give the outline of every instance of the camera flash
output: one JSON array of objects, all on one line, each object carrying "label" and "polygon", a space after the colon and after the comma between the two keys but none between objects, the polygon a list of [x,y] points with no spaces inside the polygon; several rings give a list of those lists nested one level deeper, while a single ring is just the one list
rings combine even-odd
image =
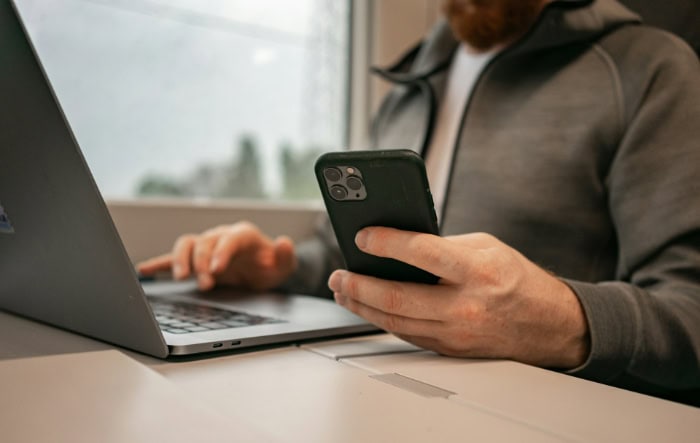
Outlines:
[{"label": "camera flash", "polygon": [[349,167],[346,169],[347,173],[351,175],[355,173],[355,172],[354,168],[350,167]]}]

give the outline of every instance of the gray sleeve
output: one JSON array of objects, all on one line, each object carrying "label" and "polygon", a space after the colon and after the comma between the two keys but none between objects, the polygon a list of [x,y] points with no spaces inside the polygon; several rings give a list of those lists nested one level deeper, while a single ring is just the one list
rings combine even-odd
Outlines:
[{"label": "gray sleeve", "polygon": [[328,217],[323,213],[317,221],[314,237],[298,244],[296,252],[299,267],[281,289],[287,292],[315,295],[321,297],[332,298],[332,294],[327,285],[327,279],[334,270],[346,267],[336,240]]},{"label": "gray sleeve", "polygon": [[[591,350],[588,362],[570,373],[586,378],[620,386],[649,392],[700,388],[700,64],[690,49],[679,51],[677,46],[667,55],[650,64],[650,72],[632,72],[637,66],[620,66],[623,78],[633,80],[622,84],[626,116],[626,128],[607,178],[610,213],[617,231],[619,252],[615,282],[593,283],[567,281],[581,301],[590,328]],[[635,81],[646,77],[644,83]]]},{"label": "gray sleeve", "polygon": [[619,282],[589,283],[567,281],[580,299],[589,323],[592,347],[587,363],[569,373],[585,378],[644,392],[659,393],[675,390],[697,389],[700,384],[700,231],[674,242],[646,265],[635,271],[632,283]]}]

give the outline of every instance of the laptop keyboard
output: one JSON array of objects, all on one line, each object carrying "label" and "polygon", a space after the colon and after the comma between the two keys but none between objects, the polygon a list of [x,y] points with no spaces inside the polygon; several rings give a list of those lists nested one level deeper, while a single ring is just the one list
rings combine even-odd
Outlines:
[{"label": "laptop keyboard", "polygon": [[227,310],[185,302],[175,301],[151,300],[150,302],[157,321],[162,330],[173,334],[179,334],[240,327],[263,324],[280,323],[283,321],[277,319],[249,314],[237,311]]}]

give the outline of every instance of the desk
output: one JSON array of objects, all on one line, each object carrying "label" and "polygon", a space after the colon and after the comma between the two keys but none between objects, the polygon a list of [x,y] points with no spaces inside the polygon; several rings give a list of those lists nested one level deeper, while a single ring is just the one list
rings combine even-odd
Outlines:
[{"label": "desk", "polygon": [[[14,410],[23,401],[62,403],[66,392],[47,384],[50,396],[32,395],[32,374],[49,368],[81,367],[97,381],[104,374],[124,390],[132,376],[138,378],[147,408],[132,403],[121,409],[119,390],[106,390],[103,407],[86,411],[92,418],[91,423],[71,423],[86,438],[81,441],[153,441],[154,424],[171,422],[172,426],[162,426],[159,441],[190,441],[193,430],[209,441],[379,442],[446,441],[697,441],[700,430],[700,409],[625,391],[508,361],[480,361],[444,358],[415,348],[386,335],[284,347],[185,362],[167,362],[114,347],[93,340],[0,312],[0,374],[8,374],[0,386],[27,386],[27,390],[13,389],[20,400],[0,396],[0,433],[13,436],[18,441],[38,435],[16,427],[24,415]],[[85,390],[79,376],[73,396],[64,401],[78,409],[83,397],[88,404],[99,383],[85,379]],[[71,433],[62,434],[56,428],[57,419],[47,423],[46,441],[77,441]],[[14,413],[12,422],[2,422],[8,410]],[[165,412],[148,413],[164,402]],[[54,414],[59,417],[70,412],[57,408]],[[183,420],[183,414],[193,414],[191,420]],[[132,422],[136,410],[141,421]]]}]

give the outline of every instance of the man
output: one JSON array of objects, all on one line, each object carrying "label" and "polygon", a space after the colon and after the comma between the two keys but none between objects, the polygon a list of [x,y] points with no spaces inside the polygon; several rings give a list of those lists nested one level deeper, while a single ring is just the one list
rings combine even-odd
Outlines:
[{"label": "man", "polygon": [[279,288],[322,295],[329,287],[337,302],[386,330],[422,347],[450,356],[504,358],[562,370],[581,377],[655,394],[700,388],[700,72],[697,56],[676,37],[638,25],[638,18],[614,0],[447,0],[447,23],[439,24],[426,40],[391,69],[379,73],[398,84],[384,102],[374,122],[373,143],[375,147],[408,147],[423,152],[441,221],[441,237],[374,227],[358,232],[355,243],[367,253],[405,261],[442,277],[436,286],[385,281],[344,271],[327,222],[314,239],[295,247],[288,238],[271,239],[246,222],[179,238],[172,253],[139,265],[145,274],[172,268],[176,279],[196,275],[203,290],[222,283],[261,290]]}]

